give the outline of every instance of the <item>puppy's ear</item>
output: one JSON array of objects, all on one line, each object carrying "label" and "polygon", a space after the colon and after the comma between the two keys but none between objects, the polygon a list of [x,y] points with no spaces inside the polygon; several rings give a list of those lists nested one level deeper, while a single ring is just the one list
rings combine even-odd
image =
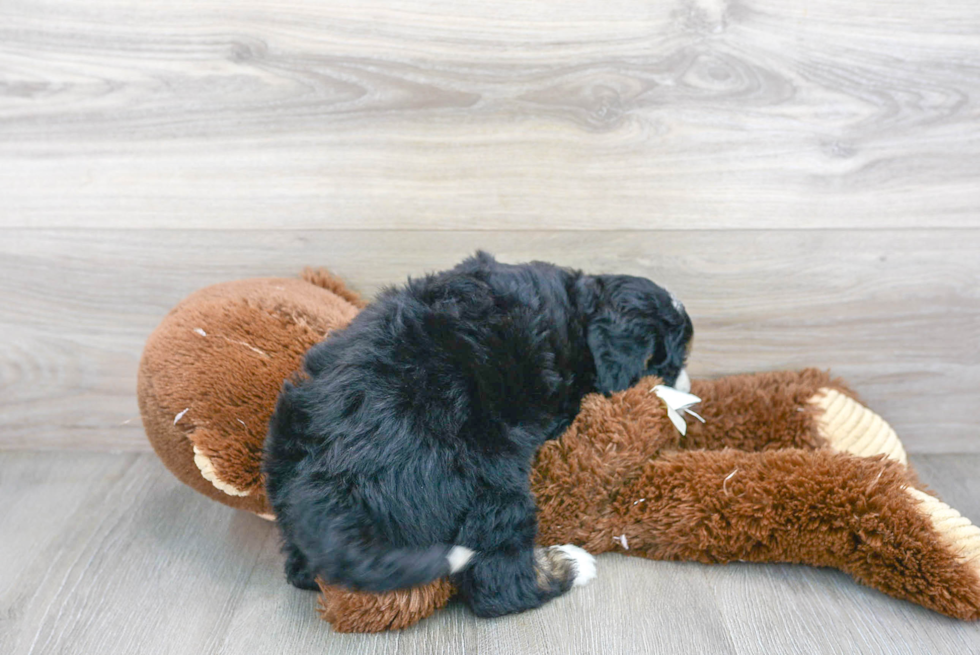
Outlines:
[{"label": "puppy's ear", "polygon": [[604,314],[595,318],[590,322],[587,333],[587,341],[595,363],[597,375],[596,387],[600,392],[607,394],[627,389],[643,375],[645,362],[649,347],[648,340],[632,333],[627,322],[612,312],[604,312]]}]

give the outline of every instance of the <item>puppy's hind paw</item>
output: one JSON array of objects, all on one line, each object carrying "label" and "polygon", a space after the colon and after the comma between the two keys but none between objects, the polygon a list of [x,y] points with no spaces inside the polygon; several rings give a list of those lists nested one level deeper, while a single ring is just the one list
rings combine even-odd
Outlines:
[{"label": "puppy's hind paw", "polygon": [[535,568],[538,579],[538,585],[540,589],[563,593],[574,586],[582,586],[592,580],[596,574],[595,558],[584,550],[574,545],[563,545],[535,549]]},{"label": "puppy's hind paw", "polygon": [[583,586],[587,584],[596,577],[596,560],[590,553],[579,547],[569,544],[553,547],[553,548],[565,554],[573,562],[574,572],[573,586]]}]

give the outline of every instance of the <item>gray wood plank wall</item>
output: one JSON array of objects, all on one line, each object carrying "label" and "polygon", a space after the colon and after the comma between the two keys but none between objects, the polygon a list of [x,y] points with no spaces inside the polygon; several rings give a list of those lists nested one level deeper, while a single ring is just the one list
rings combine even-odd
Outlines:
[{"label": "gray wood plank wall", "polygon": [[0,11],[0,448],[146,449],[134,397],[136,365],[144,339],[172,305],[203,284],[244,277],[293,274],[306,264],[328,265],[366,293],[411,274],[443,268],[481,246],[509,261],[538,258],[598,271],[645,274],[673,289],[688,304],[698,331],[691,372],[702,376],[813,365],[842,373],[896,427],[911,452],[980,452],[980,279],[980,13],[974,0],[848,2],[788,0],[587,1],[574,3],[297,0],[284,5],[267,0],[146,3],[133,0],[6,0]]}]

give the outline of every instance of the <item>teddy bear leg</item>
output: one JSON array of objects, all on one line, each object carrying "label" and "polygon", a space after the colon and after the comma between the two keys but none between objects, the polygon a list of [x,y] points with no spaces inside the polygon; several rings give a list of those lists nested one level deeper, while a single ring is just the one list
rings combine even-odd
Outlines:
[{"label": "teddy bear leg", "polygon": [[679,443],[681,449],[708,449],[733,448],[746,451],[758,451],[779,448],[796,448],[813,449],[826,447],[860,456],[884,455],[902,463],[908,461],[895,431],[879,416],[863,405],[844,383],[817,369],[731,376],[712,380],[697,380],[692,383],[692,392],[703,400],[694,409],[706,420],[703,424],[693,419],[688,421],[688,433]]},{"label": "teddy bear leg", "polygon": [[613,550],[655,559],[692,560],[708,563],[738,561],[802,563],[839,568],[862,583],[951,616],[971,620],[980,618],[980,529],[937,498],[918,489],[913,473],[900,463],[880,455],[872,459],[824,450],[785,449],[755,453],[730,450],[673,452],[651,462],[642,475],[620,493],[607,516],[596,522],[585,546],[594,552]]},{"label": "teddy bear leg", "polygon": [[454,593],[454,589],[448,579],[441,579],[434,582],[409,589],[380,593],[358,592],[334,585],[329,585],[318,579],[321,592],[319,599],[319,609],[321,617],[332,625],[335,631],[349,633],[362,633],[404,629],[430,616],[445,606]]}]

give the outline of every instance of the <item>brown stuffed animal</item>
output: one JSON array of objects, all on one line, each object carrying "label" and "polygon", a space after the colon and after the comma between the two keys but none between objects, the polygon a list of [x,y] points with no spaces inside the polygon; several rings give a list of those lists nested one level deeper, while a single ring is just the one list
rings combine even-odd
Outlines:
[{"label": "brown stuffed animal", "polygon": [[[611,551],[650,558],[714,563],[734,561],[789,562],[835,567],[886,593],[961,619],[980,619],[980,530],[923,488],[908,466],[899,438],[882,419],[862,405],[842,383],[817,370],[728,377],[691,384],[704,423],[690,419],[682,436],[649,378],[613,397],[587,396],[575,422],[562,437],[541,447],[531,479],[538,505],[539,541],[544,545],[574,543],[595,554]],[[325,270],[306,270],[302,279],[257,279],[215,285],[193,294],[171,311],[149,339],[140,366],[138,395],[147,435],[162,460],[184,483],[221,502],[272,519],[259,470],[266,425],[282,381],[300,368],[303,352],[332,330],[344,327],[365,303]],[[413,589],[382,594],[361,593],[321,584],[321,613],[337,630],[362,632],[404,628],[445,606],[454,591],[447,579]]]}]

